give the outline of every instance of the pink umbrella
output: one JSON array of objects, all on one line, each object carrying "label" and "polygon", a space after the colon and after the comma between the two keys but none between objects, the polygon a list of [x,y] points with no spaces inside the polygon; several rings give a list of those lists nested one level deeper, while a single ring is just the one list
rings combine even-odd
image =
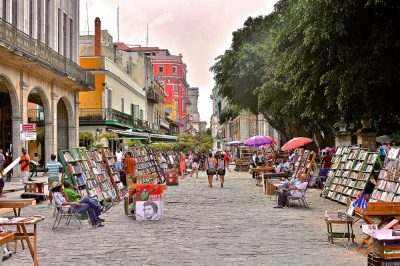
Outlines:
[{"label": "pink umbrella", "polygon": [[302,146],[309,143],[313,142],[314,141],[310,138],[302,137],[297,137],[292,139],[285,144],[283,146],[281,149],[283,151],[288,151]]},{"label": "pink umbrella", "polygon": [[272,144],[274,142],[273,138],[272,138],[268,136],[253,136],[245,141],[244,145],[247,146],[252,146],[257,147],[268,144]]}]

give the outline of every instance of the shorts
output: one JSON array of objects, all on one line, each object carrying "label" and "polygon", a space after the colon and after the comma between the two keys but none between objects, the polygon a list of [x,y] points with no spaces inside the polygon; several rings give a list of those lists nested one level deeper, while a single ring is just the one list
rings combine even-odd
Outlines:
[{"label": "shorts", "polygon": [[196,162],[192,162],[192,169],[197,169],[198,167],[198,163]]},{"label": "shorts", "polygon": [[217,172],[218,175],[221,176],[225,176],[225,169],[218,169]]},{"label": "shorts", "polygon": [[119,161],[117,161],[115,165],[115,167],[117,171],[121,171],[121,162]]}]

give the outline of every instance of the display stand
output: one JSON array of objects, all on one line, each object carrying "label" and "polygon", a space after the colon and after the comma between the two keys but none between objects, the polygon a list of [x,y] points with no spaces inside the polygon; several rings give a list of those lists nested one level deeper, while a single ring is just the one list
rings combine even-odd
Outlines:
[{"label": "display stand", "polygon": [[105,171],[104,166],[89,157],[85,148],[72,148],[69,150],[59,150],[59,159],[64,169],[64,171],[70,183],[75,185],[78,189],[77,193],[82,197],[87,197],[96,198],[99,202],[104,201],[110,201],[115,199],[115,191],[111,185],[109,177]]},{"label": "display stand", "polygon": [[257,152],[257,148],[245,147],[241,147],[240,150],[240,157],[241,158],[237,159],[236,164],[238,167],[238,171],[248,171],[250,166],[250,163],[252,155],[256,150]]},{"label": "display stand", "polygon": [[[377,225],[378,229],[381,229],[383,225],[387,223],[389,219],[393,217],[400,216],[400,203],[380,202],[369,202],[367,209],[355,208],[355,215],[359,217],[364,220],[366,224],[376,224],[376,220],[380,221]],[[366,245],[370,245],[371,235],[367,235],[362,241],[357,248],[357,251],[359,251]],[[373,247],[369,246],[363,254],[368,254]]]},{"label": "display stand", "polygon": [[154,150],[148,147],[140,147],[130,151],[134,154],[133,155],[137,161],[137,175],[154,174],[156,174],[158,179],[157,183],[162,183],[166,180],[163,180],[163,175],[161,169],[160,164],[156,157],[156,154]]},{"label": "display stand", "polygon": [[103,161],[105,165],[111,181],[112,185],[117,193],[116,192],[116,196],[119,202],[123,197],[123,192],[125,188],[125,187],[122,182],[121,182],[119,173],[116,169],[115,162],[116,164],[116,158],[112,154],[112,153],[108,147],[104,147],[101,149],[102,157]]}]

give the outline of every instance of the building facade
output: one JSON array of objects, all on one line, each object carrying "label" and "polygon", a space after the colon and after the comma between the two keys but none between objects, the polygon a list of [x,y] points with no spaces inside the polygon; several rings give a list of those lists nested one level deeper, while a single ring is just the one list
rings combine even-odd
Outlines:
[{"label": "building facade", "polygon": [[[78,139],[79,126],[78,117],[79,91],[94,90],[94,76],[80,67],[78,57],[79,7],[79,1],[56,0],[42,1],[35,0],[29,1],[19,1],[5,0],[0,2],[0,127],[0,148],[11,150],[15,157],[19,155],[23,146],[27,147],[30,155],[38,153],[42,163],[49,160],[51,153],[57,153],[57,150],[78,146]],[[28,141],[21,140],[20,125],[28,122],[37,124],[37,139]],[[19,168],[14,172],[19,173]]]},{"label": "building facade", "polygon": [[199,89],[198,87],[189,87],[188,92],[188,114],[189,116],[188,131],[192,133],[193,134],[201,133],[205,133],[207,129],[203,126],[208,124],[204,121],[200,121],[200,115],[198,111],[198,107]]},{"label": "building facade", "polygon": [[79,116],[81,128],[81,132],[88,132],[97,135],[108,130],[127,130],[150,131],[151,128],[147,120],[147,106],[146,86],[145,86],[132,77],[132,69],[128,69],[123,66],[122,62],[116,62],[115,49],[112,36],[105,30],[101,30],[101,22],[99,18],[95,18],[95,31],[94,35],[89,35],[81,36],[80,49],[80,62],[81,66],[95,74],[96,86],[95,92],[80,92],[80,105]]}]

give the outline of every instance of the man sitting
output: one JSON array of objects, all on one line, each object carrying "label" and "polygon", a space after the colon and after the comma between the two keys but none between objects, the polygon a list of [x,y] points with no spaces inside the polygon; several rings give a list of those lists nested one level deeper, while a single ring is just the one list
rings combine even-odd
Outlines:
[{"label": "man sitting", "polygon": [[298,190],[304,190],[307,188],[308,182],[305,182],[306,175],[301,173],[300,178],[300,183],[296,185],[289,185],[289,183],[285,183],[285,185],[280,188],[281,189],[277,191],[278,195],[278,205],[273,207],[276,208],[283,208],[286,204],[287,198],[288,196],[301,197],[303,194]]},{"label": "man sitting", "polygon": [[68,202],[65,198],[62,193],[63,190],[61,182],[53,182],[52,185],[51,190],[53,194],[54,201],[57,206],[61,206],[64,213],[70,211],[73,213],[83,213],[88,212],[92,226],[95,228],[105,226],[101,222],[105,220],[98,218],[102,210],[101,205],[95,204],[87,198],[82,199],[80,202]]}]

